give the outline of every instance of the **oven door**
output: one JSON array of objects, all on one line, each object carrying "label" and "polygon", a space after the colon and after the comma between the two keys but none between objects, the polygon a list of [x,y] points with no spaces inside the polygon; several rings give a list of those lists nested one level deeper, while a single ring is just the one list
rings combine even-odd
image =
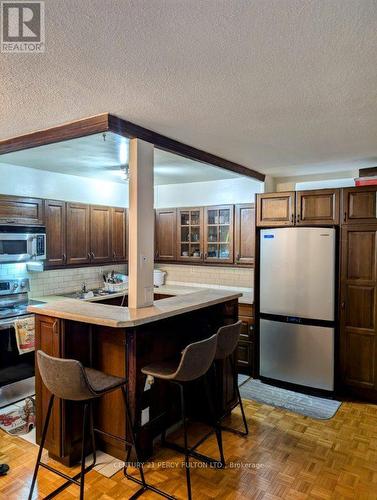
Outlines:
[{"label": "oven door", "polygon": [[[6,319],[0,320],[0,408],[1,408],[35,394],[35,356],[34,352],[19,354],[15,335],[14,324],[15,318]],[[23,318],[28,316],[21,316]]]}]

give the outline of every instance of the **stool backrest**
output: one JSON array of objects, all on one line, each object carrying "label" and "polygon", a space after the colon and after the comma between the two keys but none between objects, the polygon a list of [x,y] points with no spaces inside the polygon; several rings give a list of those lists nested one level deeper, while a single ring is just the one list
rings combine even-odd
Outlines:
[{"label": "stool backrest", "polygon": [[235,323],[220,327],[217,333],[218,338],[215,359],[224,359],[231,355],[237,347],[241,331],[242,320]]},{"label": "stool backrest", "polygon": [[173,377],[176,380],[184,382],[198,379],[207,372],[213,362],[216,350],[217,338],[217,334],[215,334],[207,339],[190,344],[183,350],[179,365]]},{"label": "stool backrest", "polygon": [[91,388],[88,382],[83,365],[77,360],[56,358],[48,355],[39,349],[37,352],[37,361],[40,374],[44,384],[50,392],[61,399],[77,401],[87,400],[97,396]]}]

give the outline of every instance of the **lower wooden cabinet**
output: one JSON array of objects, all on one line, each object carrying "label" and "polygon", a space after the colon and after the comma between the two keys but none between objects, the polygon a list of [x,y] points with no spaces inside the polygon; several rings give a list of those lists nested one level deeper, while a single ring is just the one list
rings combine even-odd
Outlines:
[{"label": "lower wooden cabinet", "polygon": [[238,372],[248,375],[253,376],[255,375],[255,354],[254,321],[254,306],[250,304],[245,304],[239,303],[239,318],[242,322],[241,332],[237,352],[237,366]]}]

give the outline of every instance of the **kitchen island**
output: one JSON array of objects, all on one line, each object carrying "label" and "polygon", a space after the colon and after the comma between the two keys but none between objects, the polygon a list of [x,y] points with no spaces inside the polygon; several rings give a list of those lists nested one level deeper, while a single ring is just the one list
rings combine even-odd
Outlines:
[{"label": "kitchen island", "polygon": [[[187,344],[210,336],[222,325],[238,320],[238,299],[242,294],[232,291],[213,289],[201,289],[193,292],[157,300],[149,307],[138,309],[70,299],[51,301],[39,306],[30,306],[28,311],[36,315],[36,348],[56,357],[78,359],[86,366],[95,368],[109,374],[128,378],[129,401],[133,416],[140,428],[139,443],[144,460],[153,454],[153,439],[160,434],[163,428],[179,421],[179,411],[176,394],[158,380],[151,386],[145,384],[145,378],[141,373],[141,368],[148,363],[177,357]],[[78,403],[59,401],[54,407],[51,426],[45,445],[52,457],[68,465],[72,465],[79,459],[82,422],[81,408]],[[98,400],[95,407],[95,423],[98,428],[119,437],[126,437],[126,420],[121,391],[115,391]],[[222,410],[230,409],[234,400],[232,378],[229,369],[221,365],[217,371],[218,383],[217,401]],[[204,422],[208,417],[207,401],[201,399],[202,392],[196,382],[189,387],[189,410],[192,415]],[[42,425],[47,408],[49,393],[43,385],[36,367],[37,440],[40,440]],[[102,437],[98,439],[98,448],[120,459],[124,459],[124,446],[121,442]]]}]

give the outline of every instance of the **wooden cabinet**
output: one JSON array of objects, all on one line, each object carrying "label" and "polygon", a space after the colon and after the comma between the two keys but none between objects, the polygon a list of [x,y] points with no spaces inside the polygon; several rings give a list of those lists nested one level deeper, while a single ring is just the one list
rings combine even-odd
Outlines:
[{"label": "wooden cabinet", "polygon": [[257,194],[257,227],[298,226],[310,226],[339,225],[340,195],[340,190],[336,189],[324,189],[322,190],[314,190],[293,192],[275,193]]},{"label": "wooden cabinet", "polygon": [[242,373],[247,375],[254,376],[256,371],[256,364],[255,360],[256,350],[256,344],[254,336],[254,314],[253,305],[247,304],[239,303],[239,318],[242,322],[241,332],[237,352],[237,369],[239,373]]},{"label": "wooden cabinet", "polygon": [[302,191],[296,192],[296,225],[308,225],[312,226],[321,225],[335,225],[339,224],[339,203],[340,193],[338,189],[323,189],[325,190]]},{"label": "wooden cabinet", "polygon": [[177,210],[174,208],[169,208],[167,209],[157,209],[155,213],[155,233],[156,243],[155,247],[156,253],[156,260],[161,261],[175,261],[177,257]]},{"label": "wooden cabinet", "polygon": [[127,210],[123,208],[81,204],[52,200],[45,200],[47,247],[47,257],[45,265],[48,268],[67,266],[76,266],[92,264],[104,264],[112,262],[120,263],[127,261]]},{"label": "wooden cabinet", "polygon": [[111,230],[112,252],[112,258],[114,262],[123,262],[127,260],[127,250],[128,246],[127,242],[128,238],[128,231],[127,210],[123,208],[111,208]]},{"label": "wooden cabinet", "polygon": [[235,206],[235,237],[234,235],[235,243],[235,264],[254,264],[255,254],[255,206],[253,202],[252,204],[239,204]]},{"label": "wooden cabinet", "polygon": [[44,225],[43,199],[12,196],[0,195],[0,224],[31,225]]},{"label": "wooden cabinet", "polygon": [[177,260],[181,261],[198,262],[203,260],[203,207],[198,207],[196,208],[177,208]]},{"label": "wooden cabinet", "polygon": [[377,222],[377,186],[363,186],[361,187],[349,188],[343,189],[343,194],[342,198],[343,204],[343,222],[346,224],[361,224]]},{"label": "wooden cabinet", "polygon": [[[57,319],[44,316],[36,316],[36,321],[35,328],[38,333],[36,336],[36,350],[40,350],[52,356],[57,357],[61,357],[61,322]],[[60,437],[62,428],[61,423],[61,400],[55,398],[48,432],[46,438],[46,446],[52,455],[57,456],[62,456],[62,443]],[[36,371],[35,376],[36,392],[39,396],[36,400],[36,438],[38,443],[40,443],[43,425],[47,412],[48,405],[51,394],[43,383],[36,362]]]},{"label": "wooden cabinet", "polygon": [[112,261],[111,244],[111,235],[110,231],[111,227],[111,207],[91,205],[90,208],[90,258],[93,263],[104,263]]},{"label": "wooden cabinet", "polygon": [[61,266],[66,264],[67,260],[66,247],[66,203],[62,201],[50,200],[45,200],[44,207],[45,213],[46,235],[46,251],[47,257],[45,263],[45,267]]},{"label": "wooden cabinet", "polygon": [[89,219],[90,215],[90,210],[89,205],[74,203],[67,203],[67,265],[76,265],[87,264],[91,262],[90,233]]},{"label": "wooden cabinet", "polygon": [[349,392],[377,401],[377,256],[377,224],[356,226],[351,224],[342,228],[341,295],[340,300],[341,307],[340,336],[341,362],[341,373],[343,388],[349,389]]},{"label": "wooden cabinet", "polygon": [[233,205],[224,205],[218,206],[205,207],[204,212],[204,261],[208,262],[233,263]]},{"label": "wooden cabinet", "polygon": [[225,205],[201,207],[157,209],[155,213],[155,261],[188,262],[193,262],[219,265],[224,264],[253,265],[255,250],[255,204],[241,204],[239,205]]},{"label": "wooden cabinet", "polygon": [[260,227],[287,226],[294,226],[295,198],[295,192],[282,192],[280,193],[273,193],[257,194],[257,225]]}]

